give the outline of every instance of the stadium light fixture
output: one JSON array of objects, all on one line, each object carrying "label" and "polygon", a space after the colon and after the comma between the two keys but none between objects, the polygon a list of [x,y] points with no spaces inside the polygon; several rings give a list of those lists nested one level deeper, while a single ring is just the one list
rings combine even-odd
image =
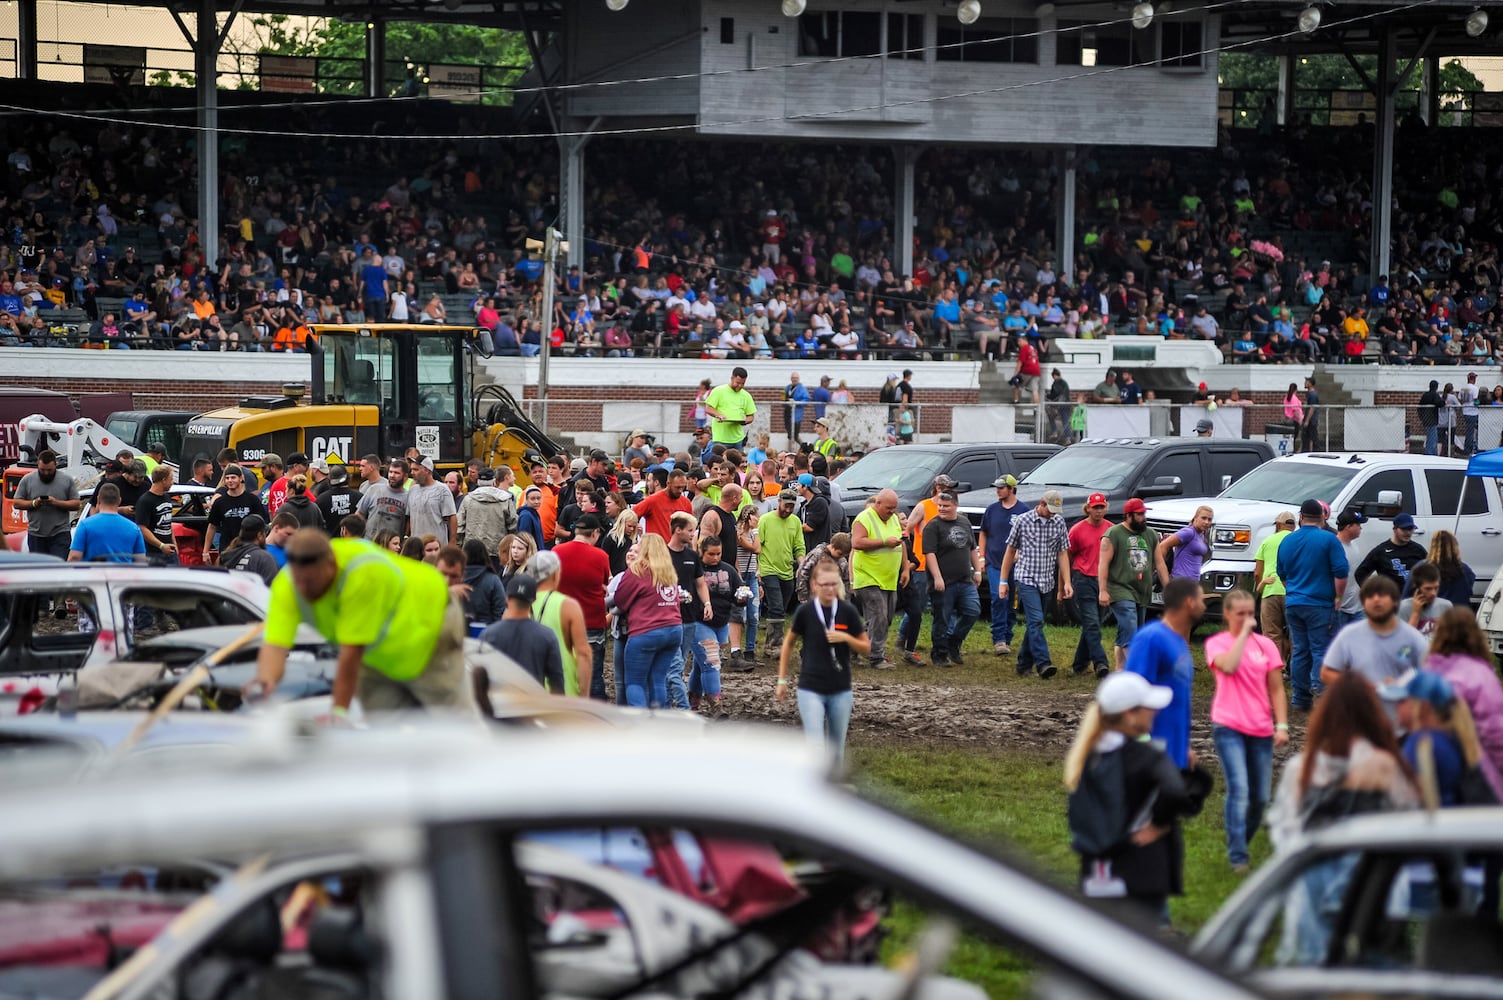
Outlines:
[{"label": "stadium light fixture", "polygon": [[783,15],[790,18],[799,17],[804,13],[806,6],[806,0],[782,0],[781,9]]},{"label": "stadium light fixture", "polygon": [[1320,7],[1312,4],[1301,11],[1297,18],[1297,27],[1300,32],[1307,35],[1314,33],[1319,28],[1322,18]]},{"label": "stadium light fixture", "polygon": [[1480,37],[1487,29],[1489,22],[1489,14],[1481,8],[1472,10],[1465,20],[1465,31],[1468,36],[1474,38]]},{"label": "stadium light fixture", "polygon": [[1046,17],[1055,13],[1057,5],[1049,0],[1045,1],[1037,4],[1034,11],[1036,17]]},{"label": "stadium light fixture", "polygon": [[619,12],[623,10],[628,6],[629,0],[606,0],[606,5],[608,9],[614,12]]},{"label": "stadium light fixture", "polygon": [[980,0],[961,0],[958,6],[956,15],[961,24],[966,25],[974,24],[979,18],[982,10]]},{"label": "stadium light fixture", "polygon": [[1155,11],[1153,5],[1145,0],[1136,4],[1131,10],[1131,20],[1133,27],[1140,30],[1145,29],[1152,23]]},{"label": "stadium light fixture", "polygon": [[453,11],[457,11],[462,7],[464,0],[442,0],[443,5],[446,10]]}]

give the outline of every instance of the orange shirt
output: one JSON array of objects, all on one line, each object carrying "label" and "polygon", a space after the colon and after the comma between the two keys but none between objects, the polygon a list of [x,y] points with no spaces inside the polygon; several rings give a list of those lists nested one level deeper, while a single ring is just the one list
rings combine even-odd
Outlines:
[{"label": "orange shirt", "polygon": [[207,319],[216,314],[215,306],[211,300],[194,300],[192,304],[193,310],[196,317],[201,320]]},{"label": "orange shirt", "polygon": [[557,504],[559,488],[551,483],[544,483],[542,487],[542,500],[539,508],[539,512],[542,532],[547,545],[552,547],[558,514]]},{"label": "orange shirt", "polygon": [[931,520],[937,517],[937,505],[932,497],[919,502],[915,509],[922,508],[925,512],[925,519],[922,525],[912,533],[912,548],[916,560],[921,567],[925,565],[925,559],[922,541],[922,529]]}]

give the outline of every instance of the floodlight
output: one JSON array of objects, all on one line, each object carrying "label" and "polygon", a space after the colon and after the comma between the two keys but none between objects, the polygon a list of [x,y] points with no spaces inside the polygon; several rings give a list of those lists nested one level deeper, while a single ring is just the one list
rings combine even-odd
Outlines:
[{"label": "floodlight", "polygon": [[1136,4],[1131,10],[1131,20],[1133,27],[1140,30],[1145,29],[1151,24],[1155,13],[1153,5],[1145,0]]},{"label": "floodlight", "polygon": [[1480,37],[1487,30],[1489,19],[1487,12],[1480,9],[1474,9],[1465,20],[1465,31],[1468,36],[1474,38]]},{"label": "floodlight", "polygon": [[1304,34],[1311,34],[1317,30],[1322,20],[1322,13],[1318,6],[1312,5],[1303,9],[1299,14],[1297,20],[1298,30]]},{"label": "floodlight", "polygon": [[606,0],[606,5],[608,9],[614,12],[618,12],[623,10],[628,6],[629,0]]},{"label": "floodlight", "polygon": [[782,0],[781,10],[785,17],[798,17],[804,13],[806,6],[806,0]]},{"label": "floodlight", "polygon": [[981,14],[981,5],[980,0],[961,0],[958,6],[956,15],[961,24],[968,25],[975,24]]}]

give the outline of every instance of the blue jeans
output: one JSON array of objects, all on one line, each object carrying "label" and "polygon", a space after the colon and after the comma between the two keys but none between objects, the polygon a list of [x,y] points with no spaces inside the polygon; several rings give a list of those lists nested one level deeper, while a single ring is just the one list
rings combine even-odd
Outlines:
[{"label": "blue jeans", "polygon": [[939,625],[931,630],[933,639],[933,654],[936,659],[945,654],[952,658],[961,651],[964,642],[980,613],[979,597],[975,583],[961,582],[947,585],[942,591],[933,592],[936,605],[934,620]]},{"label": "blue jeans", "polygon": [[1229,862],[1234,865],[1249,863],[1248,844],[1260,826],[1271,792],[1273,737],[1250,736],[1226,726],[1212,725],[1212,735],[1227,787],[1224,809],[1225,832]]},{"label": "blue jeans", "polygon": [[1076,673],[1083,673],[1093,667],[1109,667],[1110,663],[1102,643],[1098,579],[1073,570],[1072,581],[1076,611],[1081,623],[1081,634],[1074,655],[1072,666]]},{"label": "blue jeans", "polygon": [[760,582],[757,576],[748,575],[742,580],[751,592],[751,597],[745,606],[732,611],[732,621],[741,621],[744,627],[743,648],[749,657],[755,651],[759,616]]},{"label": "blue jeans", "polygon": [[1333,610],[1331,604],[1289,606],[1286,599],[1285,615],[1292,649],[1290,675],[1292,692],[1291,706],[1308,710],[1321,690],[1319,670],[1329,643]]},{"label": "blue jeans", "polygon": [[619,706],[626,706],[626,650],[627,638],[623,636],[616,636],[613,640],[613,673],[614,703]]},{"label": "blue jeans", "polygon": [[1005,643],[1010,646],[1013,640],[1015,628],[1015,611],[1016,585],[1014,581],[1009,581],[1009,593],[1005,600],[997,596],[1001,579],[1000,568],[987,565],[986,572],[989,590],[991,638],[994,645],[998,643]]},{"label": "blue jeans", "polygon": [[626,645],[626,692],[627,704],[634,707],[661,707],[668,704],[667,681],[677,658],[682,640],[683,628],[677,625],[658,628],[629,638]]},{"label": "blue jeans", "polygon": [[1469,455],[1477,452],[1478,439],[1479,415],[1465,415],[1466,427],[1466,435],[1465,448]]},{"label": "blue jeans", "polygon": [[921,620],[924,608],[927,601],[928,583],[927,573],[923,571],[911,571],[908,585],[899,592],[899,604],[904,614],[899,627],[899,637],[903,650],[910,652],[916,650],[921,628]]},{"label": "blue jeans", "polygon": [[1331,639],[1346,627],[1365,618],[1365,613],[1361,611],[1353,612],[1347,612],[1339,610],[1333,612],[1332,618]]},{"label": "blue jeans", "polygon": [[1424,454],[1432,456],[1437,455],[1438,433],[1438,426],[1428,426],[1425,431],[1425,437]]},{"label": "blue jeans", "polygon": [[815,747],[829,752],[837,764],[843,763],[845,742],[852,710],[853,693],[849,690],[835,694],[825,694],[799,689],[797,693],[797,703],[801,721],[807,740]]},{"label": "blue jeans", "polygon": [[689,683],[689,695],[702,695],[717,699],[721,693],[721,652],[729,643],[729,625],[714,626],[704,623],[698,623],[693,626],[693,666]]},{"label": "blue jeans", "polygon": [[607,701],[604,678],[605,650],[608,637],[605,629],[587,629],[587,635],[592,654],[592,673],[588,695],[592,700]]},{"label": "blue jeans", "polygon": [[1052,666],[1050,653],[1044,631],[1044,609],[1051,591],[1044,591],[1033,585],[1023,583],[1018,586],[1018,594],[1025,618],[1025,632],[1023,644],[1019,649],[1016,667],[1018,673],[1041,672],[1047,667]]},{"label": "blue jeans", "polygon": [[685,671],[693,664],[695,623],[686,623],[681,627],[680,644],[666,682],[668,704],[675,708],[686,710],[690,707]]},{"label": "blue jeans", "polygon": [[1144,614],[1140,605],[1131,600],[1112,601],[1110,606],[1116,625],[1115,647],[1121,649],[1128,648],[1137,631],[1142,627]]}]

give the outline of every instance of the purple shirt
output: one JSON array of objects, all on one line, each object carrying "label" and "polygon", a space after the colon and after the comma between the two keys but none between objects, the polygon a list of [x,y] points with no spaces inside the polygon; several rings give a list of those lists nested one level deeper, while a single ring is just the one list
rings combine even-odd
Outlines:
[{"label": "purple shirt", "polygon": [[1199,579],[1202,564],[1210,551],[1204,537],[1193,526],[1187,525],[1176,532],[1174,536],[1179,542],[1174,549],[1173,562],[1169,572],[1172,578],[1186,577],[1194,579]]}]

